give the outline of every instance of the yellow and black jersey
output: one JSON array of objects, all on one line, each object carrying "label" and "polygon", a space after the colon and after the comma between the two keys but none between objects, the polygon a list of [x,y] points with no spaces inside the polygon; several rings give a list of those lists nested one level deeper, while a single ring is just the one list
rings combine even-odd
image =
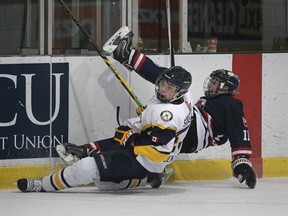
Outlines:
[{"label": "yellow and black jersey", "polygon": [[134,142],[134,152],[139,163],[149,171],[152,172],[162,172],[167,164],[172,163],[179,152],[182,142],[187,132],[193,114],[192,107],[192,95],[190,91],[184,95],[184,100],[181,104],[164,103],[160,102],[156,97],[152,99],[140,116],[136,118],[129,119],[124,123],[127,125],[139,134]]}]

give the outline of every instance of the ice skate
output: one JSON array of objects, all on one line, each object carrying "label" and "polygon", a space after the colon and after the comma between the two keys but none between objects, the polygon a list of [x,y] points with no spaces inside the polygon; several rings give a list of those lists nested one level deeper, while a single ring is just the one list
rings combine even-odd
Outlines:
[{"label": "ice skate", "polygon": [[121,39],[123,39],[127,34],[131,32],[133,34],[127,26],[123,26],[111,37],[110,37],[108,41],[104,44],[103,49],[106,52],[110,54],[112,54],[119,44]]},{"label": "ice skate", "polygon": [[77,145],[72,143],[66,143],[60,144],[56,146],[56,150],[58,154],[64,162],[69,163],[73,163],[83,158],[90,156],[92,156],[92,157],[99,152],[99,151],[96,145],[93,142],[91,143],[81,145]]},{"label": "ice skate", "polygon": [[[79,160],[80,159],[77,155],[73,154],[67,150],[65,144],[60,144],[55,147],[56,151],[63,161],[67,163],[73,163]],[[73,143],[72,145],[74,145]]]},{"label": "ice skate", "polygon": [[173,168],[165,168],[164,172],[162,174],[162,184],[165,184],[169,179],[172,174],[173,174],[174,170]]},{"label": "ice skate", "polygon": [[129,55],[132,48],[132,38],[134,35],[132,31],[131,32],[127,26],[123,26],[104,44],[103,49],[106,52],[110,54],[114,53],[113,54],[113,57],[118,61],[123,64],[127,64],[128,62]]},{"label": "ice skate", "polygon": [[147,183],[151,185],[152,188],[158,188],[163,184],[168,181],[169,178],[172,174],[174,170],[173,168],[165,168],[165,169],[162,173],[158,173],[152,174],[147,178]]},{"label": "ice skate", "polygon": [[19,179],[17,182],[17,186],[20,191],[25,192],[42,192],[46,191],[42,188],[42,178],[38,178],[34,179]]}]

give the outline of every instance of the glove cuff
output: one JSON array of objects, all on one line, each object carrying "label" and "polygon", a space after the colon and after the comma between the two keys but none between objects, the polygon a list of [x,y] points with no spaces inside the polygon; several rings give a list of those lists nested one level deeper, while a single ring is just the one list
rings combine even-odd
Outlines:
[{"label": "glove cuff", "polygon": [[94,156],[96,153],[101,152],[101,149],[99,145],[96,141],[92,142],[91,142],[87,144],[86,143],[87,149],[87,155],[90,156]]},{"label": "glove cuff", "polygon": [[251,168],[252,166],[252,164],[250,160],[244,157],[240,157],[242,158],[238,158],[232,161],[232,168],[234,171],[234,168],[240,164],[246,164],[250,166]]}]

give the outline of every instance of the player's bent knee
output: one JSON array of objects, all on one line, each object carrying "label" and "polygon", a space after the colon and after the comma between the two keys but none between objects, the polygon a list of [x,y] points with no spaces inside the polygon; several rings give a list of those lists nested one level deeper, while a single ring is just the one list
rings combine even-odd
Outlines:
[{"label": "player's bent knee", "polygon": [[96,169],[98,174],[98,169],[96,165],[95,159],[92,157],[88,157],[86,158],[85,158],[79,161],[79,172],[81,175],[85,175],[90,174],[91,178],[93,178],[93,181],[96,177]]},{"label": "player's bent knee", "polygon": [[71,186],[84,184],[88,184],[92,182],[94,182],[95,179],[99,178],[99,172],[95,161],[93,157],[88,157],[78,161],[71,166],[66,168],[64,172],[65,177],[66,175],[67,182],[69,182]]}]

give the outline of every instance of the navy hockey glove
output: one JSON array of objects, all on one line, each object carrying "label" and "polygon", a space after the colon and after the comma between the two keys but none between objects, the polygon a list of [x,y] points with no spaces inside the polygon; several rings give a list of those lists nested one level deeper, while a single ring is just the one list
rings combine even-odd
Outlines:
[{"label": "navy hockey glove", "polygon": [[238,179],[240,183],[247,181],[245,182],[248,187],[253,189],[255,187],[256,183],[256,176],[254,171],[252,168],[252,164],[249,159],[248,159],[245,157],[239,157],[232,161],[232,163],[233,175]]},{"label": "navy hockey glove", "polygon": [[134,132],[130,127],[126,126],[119,126],[115,131],[114,140],[126,148],[131,146],[133,141],[136,134]]}]

